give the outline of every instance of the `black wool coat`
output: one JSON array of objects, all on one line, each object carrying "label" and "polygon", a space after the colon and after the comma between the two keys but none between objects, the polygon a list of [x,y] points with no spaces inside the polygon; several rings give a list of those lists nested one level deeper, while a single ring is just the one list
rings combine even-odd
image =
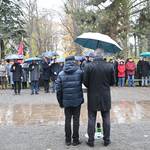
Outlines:
[{"label": "black wool coat", "polygon": [[102,58],[97,58],[99,57],[95,58],[93,62],[86,66],[84,70],[83,80],[84,84],[87,88],[88,104],[88,110],[95,111],[107,111],[111,109],[111,101],[110,86],[114,85],[115,81],[115,73],[113,65],[104,61]]},{"label": "black wool coat", "polygon": [[48,63],[47,62],[43,62],[42,65],[42,76],[43,80],[49,80],[50,78],[50,67]]}]

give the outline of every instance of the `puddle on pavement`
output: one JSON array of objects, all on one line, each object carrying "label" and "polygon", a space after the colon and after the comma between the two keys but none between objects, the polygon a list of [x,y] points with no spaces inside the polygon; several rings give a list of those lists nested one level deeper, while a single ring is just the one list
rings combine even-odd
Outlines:
[{"label": "puddle on pavement", "polygon": [[[7,105],[1,104],[0,107],[0,125],[28,125],[32,125],[39,124],[43,125],[54,124],[64,124],[64,114],[63,109],[61,109],[55,104],[23,104]],[[113,123],[119,123],[117,124],[124,123],[131,123],[141,121],[145,121],[150,119],[150,103],[149,101],[131,102],[126,101],[123,101],[119,102],[113,102],[111,112],[111,118]],[[81,119],[81,124],[87,123],[87,112],[86,105],[85,103],[82,107],[80,121]],[[102,119],[100,117],[100,113],[98,113],[98,119]]]}]

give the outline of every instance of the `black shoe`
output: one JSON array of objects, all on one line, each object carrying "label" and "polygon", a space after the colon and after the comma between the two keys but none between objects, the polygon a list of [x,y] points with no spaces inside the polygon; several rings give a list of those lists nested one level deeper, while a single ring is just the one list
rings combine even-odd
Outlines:
[{"label": "black shoe", "polygon": [[109,141],[104,141],[104,146],[107,146],[112,143],[110,141],[108,142]]},{"label": "black shoe", "polygon": [[34,95],[33,91],[31,94],[32,95]]},{"label": "black shoe", "polygon": [[86,144],[90,147],[94,147],[94,143],[92,142],[86,142]]},{"label": "black shoe", "polygon": [[66,144],[65,142],[66,146],[70,146],[71,144],[71,142],[66,142]]},{"label": "black shoe", "polygon": [[38,95],[40,93],[37,92],[34,94]]},{"label": "black shoe", "polygon": [[78,142],[73,142],[72,145],[75,146],[76,146],[82,143],[81,141],[76,141]]}]

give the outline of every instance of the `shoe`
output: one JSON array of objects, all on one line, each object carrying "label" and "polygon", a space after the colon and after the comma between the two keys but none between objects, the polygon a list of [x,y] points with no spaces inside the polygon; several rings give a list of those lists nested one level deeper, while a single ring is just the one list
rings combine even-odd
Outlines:
[{"label": "shoe", "polygon": [[94,143],[92,142],[86,142],[86,144],[90,147],[94,147]]},{"label": "shoe", "polygon": [[108,145],[112,143],[109,141],[110,142],[106,141],[108,142],[104,141],[104,146],[108,146]]},{"label": "shoe", "polygon": [[31,94],[32,95],[34,95],[33,91]]},{"label": "shoe", "polygon": [[71,142],[66,142],[66,144],[65,142],[66,146],[70,146],[71,144]]},{"label": "shoe", "polygon": [[38,95],[40,93],[37,92],[34,94]]},{"label": "shoe", "polygon": [[73,142],[72,145],[75,146],[76,146],[82,143],[81,141],[76,141],[78,142]]}]

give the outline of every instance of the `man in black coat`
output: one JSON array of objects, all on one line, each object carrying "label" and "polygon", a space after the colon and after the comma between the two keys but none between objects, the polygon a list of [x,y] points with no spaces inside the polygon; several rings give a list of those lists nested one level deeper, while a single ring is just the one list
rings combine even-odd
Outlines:
[{"label": "man in black coat", "polygon": [[58,75],[61,70],[62,72],[62,68],[58,62],[56,62],[56,58],[52,58],[54,59],[51,61],[53,61],[50,67],[50,76],[52,83],[52,92],[54,93],[56,89],[56,80]]},{"label": "man in black coat", "polygon": [[44,60],[42,64],[42,74],[44,82],[44,89],[45,93],[49,93],[49,87],[50,73],[50,65],[48,61],[48,58],[44,57]]},{"label": "man in black coat", "polygon": [[139,67],[141,71],[142,81],[142,86],[148,86],[148,82],[149,74],[150,66],[148,61],[147,61],[143,58],[141,62]]},{"label": "man in black coat", "polygon": [[83,80],[84,84],[87,88],[88,104],[88,134],[89,138],[87,144],[89,146],[93,147],[94,145],[95,124],[96,122],[97,111],[101,111],[101,113],[103,121],[103,131],[104,135],[103,140],[104,140],[104,144],[106,147],[109,143],[110,145],[110,117],[111,101],[110,86],[115,84],[115,74],[113,65],[104,61],[102,57],[104,52],[103,51],[103,50],[98,49],[95,51],[95,55],[96,55],[92,63],[86,66],[84,72],[84,76]]},{"label": "man in black coat", "polygon": [[141,83],[142,75],[142,62],[143,58],[140,58],[140,59],[137,64],[136,74],[138,79],[140,79],[139,84],[139,86],[142,86],[142,81]]},{"label": "man in black coat", "polygon": [[14,60],[14,64],[12,65],[10,70],[13,74],[14,89],[15,94],[19,94],[20,95],[21,88],[21,84],[22,70],[22,66],[16,61],[18,60]]},{"label": "man in black coat", "polygon": [[[75,64],[75,60],[74,56],[69,56],[71,57],[66,58],[66,63],[64,66],[63,71],[60,72],[56,81],[56,87],[57,97],[60,107],[64,107],[65,119],[65,132],[66,144],[67,146],[71,145],[71,135],[73,139],[73,145],[75,146],[79,144],[80,144],[79,137],[79,122],[81,105],[84,101],[83,97],[82,84],[82,72],[79,67]],[[71,133],[71,119],[73,116],[73,136]]]}]

